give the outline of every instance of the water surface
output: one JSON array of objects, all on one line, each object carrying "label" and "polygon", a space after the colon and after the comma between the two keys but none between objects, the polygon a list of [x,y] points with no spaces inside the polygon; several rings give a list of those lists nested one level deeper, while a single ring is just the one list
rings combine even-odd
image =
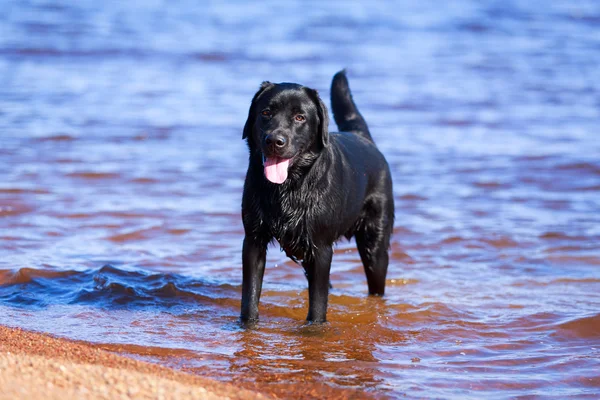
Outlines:
[{"label": "water surface", "polygon": [[[55,2],[5,0],[0,9],[0,323],[97,343],[109,349],[291,398],[309,395],[308,386],[330,391],[327,397],[381,397],[504,398],[516,396],[594,397],[600,394],[600,89],[600,7],[596,2],[542,1],[490,2],[402,2],[375,1],[363,6],[336,3],[264,2],[260,6],[237,2],[178,2]],[[318,89],[327,103],[331,76],[346,66],[354,96],[392,170],[397,210],[385,298],[369,298],[360,259],[353,243],[342,241],[335,247],[328,325],[306,326],[307,285],[301,269],[274,246],[269,252],[258,327],[243,331],[237,323],[241,293],[241,194],[248,153],[240,134],[252,96],[262,80],[299,82]]]}]

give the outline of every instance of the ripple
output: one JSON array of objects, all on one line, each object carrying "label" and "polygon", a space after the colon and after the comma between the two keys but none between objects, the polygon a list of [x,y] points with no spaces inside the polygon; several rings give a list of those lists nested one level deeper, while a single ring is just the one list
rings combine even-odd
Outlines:
[{"label": "ripple", "polygon": [[66,134],[56,134],[54,135],[44,136],[35,138],[33,142],[38,142],[42,143],[47,142],[72,142],[78,139],[76,138],[78,137]]},{"label": "ripple", "polygon": [[13,216],[18,216],[31,213],[37,209],[31,205],[27,204],[14,202],[10,202],[10,204],[0,205],[0,218],[4,217]]},{"label": "ripple", "polygon": [[559,170],[572,171],[579,175],[587,173],[590,174],[600,176],[600,164],[597,164],[589,162],[573,162],[571,163],[565,163],[559,164],[555,167]]},{"label": "ripple", "polygon": [[576,338],[577,339],[594,339],[600,346],[600,313],[583,318],[579,318],[562,323],[556,327],[555,337],[565,340]]},{"label": "ripple", "polygon": [[579,236],[570,234],[563,232],[553,231],[548,232],[544,232],[538,236],[543,239],[556,240],[577,241],[586,242],[589,238],[585,236]]},{"label": "ripple", "polygon": [[122,176],[118,173],[104,172],[89,171],[85,172],[74,172],[65,175],[74,178],[88,180],[110,180],[119,178]]},{"label": "ripple", "polygon": [[0,194],[46,194],[51,193],[48,189],[42,188],[26,188],[10,187],[6,188],[0,188]]},{"label": "ripple", "polygon": [[516,241],[509,237],[503,236],[505,237],[482,238],[481,240],[482,242],[492,246],[495,248],[502,249],[520,247],[520,243]]},{"label": "ripple", "polygon": [[127,232],[109,236],[110,237],[105,238],[110,241],[120,243],[131,242],[135,241],[146,240],[159,234],[162,230],[158,227],[153,227],[151,228],[147,228],[139,229]]},{"label": "ripple", "polygon": [[405,194],[400,196],[399,198],[400,200],[409,201],[423,201],[428,200],[428,198],[424,196],[417,194],[411,193],[407,193]]},{"label": "ripple", "polygon": [[39,278],[50,279],[67,278],[77,274],[79,272],[73,271],[66,271],[47,269],[22,268],[15,270],[0,270],[0,285],[4,286],[7,285],[16,285],[29,283],[34,281]]},{"label": "ripple", "polygon": [[112,265],[106,265],[96,270],[56,270],[25,268],[14,270],[0,270],[0,298],[16,306],[35,306],[44,307],[50,304],[83,304],[106,308],[120,307],[158,309],[184,305],[190,302],[198,306],[210,302],[222,302],[224,295],[235,298],[237,303],[239,294],[233,286],[209,283],[174,274],[150,273],[144,270],[119,268]]}]

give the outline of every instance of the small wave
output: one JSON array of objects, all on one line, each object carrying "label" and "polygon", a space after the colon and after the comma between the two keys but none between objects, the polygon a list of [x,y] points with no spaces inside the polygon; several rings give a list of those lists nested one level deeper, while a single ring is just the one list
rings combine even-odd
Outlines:
[{"label": "small wave", "polygon": [[467,238],[457,235],[453,235],[447,237],[440,241],[440,244],[445,245],[451,245],[456,244],[467,245],[471,248],[478,248],[490,246],[496,249],[513,248],[519,246],[519,243],[513,240],[512,238],[504,236],[490,237],[484,237],[479,239],[473,238]]},{"label": "small wave", "polygon": [[600,340],[600,314],[590,316],[576,319],[565,322],[558,325],[556,331],[553,336],[564,339],[593,339]]},{"label": "small wave", "polygon": [[575,190],[584,191],[600,191],[600,185],[589,185],[591,186],[585,186],[579,187]]},{"label": "small wave", "polygon": [[68,209],[67,212],[56,212],[54,215],[60,218],[73,219],[103,218],[105,217],[109,218],[128,219],[135,219],[147,217],[146,214],[128,211],[111,211],[89,212],[68,212]]},{"label": "small wave", "polygon": [[66,134],[57,134],[53,135],[34,138],[34,142],[44,143],[42,142],[68,142],[75,141],[77,138],[74,136]]},{"label": "small wave", "polygon": [[473,186],[480,188],[489,189],[510,188],[511,185],[504,183],[496,181],[475,181],[477,182],[473,182]]},{"label": "small wave", "polygon": [[520,155],[515,157],[514,160],[517,162],[523,161],[526,162],[533,161],[533,162],[550,160],[555,158],[556,157],[552,155],[542,154],[539,154],[535,155]]},{"label": "small wave", "polygon": [[158,179],[149,177],[139,177],[137,178],[131,179],[132,184],[133,183],[142,184],[152,184],[162,182]]},{"label": "small wave", "polygon": [[18,47],[14,48],[0,48],[0,55],[16,57],[51,57],[74,58],[86,57],[94,58],[117,57],[134,57],[136,58],[148,56],[148,54],[142,51],[135,49],[123,49],[111,48],[84,50],[72,49],[74,50],[66,50],[53,47]]},{"label": "small wave", "polygon": [[569,171],[573,171],[578,174],[585,173],[589,173],[595,175],[600,175],[600,165],[588,162],[576,162],[572,163],[562,164],[556,166],[556,169],[561,170]]},{"label": "small wave", "polygon": [[42,269],[26,268],[22,268],[17,270],[0,270],[0,286],[5,285],[13,285],[26,284],[34,281],[39,278],[50,279],[55,279],[68,277],[78,273],[74,271],[62,271]]},{"label": "small wave", "polygon": [[142,300],[151,300],[151,298],[142,295],[136,291],[133,287],[114,282],[98,285],[92,289],[83,289],[77,293],[71,301],[70,304],[92,304],[96,303],[106,305],[127,305],[136,303]]},{"label": "small wave", "polygon": [[591,284],[596,284],[600,283],[600,279],[596,278],[575,278],[566,277],[562,278],[558,278],[550,280],[536,280],[530,279],[520,280],[513,283],[512,286],[517,287],[545,287],[553,285],[568,285]]},{"label": "small wave", "polygon": [[106,239],[110,241],[119,243],[123,242],[127,242],[139,240],[145,240],[152,236],[153,231],[155,233],[161,231],[156,228],[146,228],[144,229],[139,229],[129,232],[112,235],[106,238]]},{"label": "small wave", "polygon": [[451,237],[444,238],[441,242],[441,244],[448,244],[461,243],[469,240],[464,238],[460,236],[449,236]]},{"label": "small wave", "polygon": [[591,283],[600,283],[600,279],[598,278],[559,278],[552,281],[550,282],[552,283],[565,284],[573,284],[582,283],[586,284]]},{"label": "small wave", "polygon": [[173,282],[169,282],[152,292],[157,296],[166,297],[174,297],[182,293],[183,292],[179,289],[177,287]]},{"label": "small wave", "polygon": [[458,24],[458,29],[466,31],[477,34],[484,33],[485,33],[491,30],[490,26],[480,22],[476,21],[469,21]]},{"label": "small wave", "polygon": [[549,231],[543,233],[539,235],[539,238],[543,239],[552,240],[558,240],[579,241],[586,241],[590,239],[589,237],[572,235],[563,232],[553,231]]},{"label": "small wave", "polygon": [[86,304],[105,308],[136,307],[170,308],[177,305],[202,304],[213,302],[222,303],[223,298],[237,298],[239,295],[236,287],[226,284],[210,283],[176,274],[152,273],[140,269],[119,268],[112,265],[106,265],[98,269],[81,271],[71,270],[55,270],[24,268],[13,270],[0,270],[0,302],[4,301],[13,305],[25,307],[32,306],[42,307],[54,304]]},{"label": "small wave", "polygon": [[492,246],[495,248],[511,248],[518,247],[519,243],[512,239],[512,238],[504,236],[500,236],[502,237],[486,238],[482,239],[482,243],[483,242]]},{"label": "small wave", "polygon": [[0,205],[0,217],[13,216],[25,214],[32,212],[34,209],[33,207],[27,204],[23,203],[19,203],[13,202],[14,203],[4,205]]},{"label": "small wave", "polygon": [[421,201],[428,200],[428,198],[424,196],[412,193],[407,193],[399,197],[400,200],[411,201]]},{"label": "small wave", "polygon": [[427,102],[417,103],[419,102],[412,102],[406,101],[408,102],[404,102],[392,104],[381,104],[377,106],[382,109],[387,108],[394,110],[413,111],[427,111],[433,109],[432,105]]},{"label": "small wave", "polygon": [[199,294],[189,290],[185,290],[180,288],[173,282],[167,282],[162,286],[156,289],[149,290],[148,293],[154,297],[166,299],[173,298],[178,298],[182,300],[195,300],[201,302],[210,301],[211,298],[215,298],[219,296],[207,296]]},{"label": "small wave", "polygon": [[448,304],[437,302],[428,302],[415,306],[400,305],[397,307],[401,312],[400,314],[403,319],[424,322],[436,320],[437,321],[455,321],[468,320],[470,316],[468,313]]},{"label": "small wave", "polygon": [[225,53],[215,52],[208,52],[206,53],[195,53],[191,54],[191,58],[205,62],[223,62],[228,61],[229,57],[231,56]]},{"label": "small wave", "polygon": [[0,188],[0,194],[49,194],[50,192],[49,190],[41,188],[12,188],[8,187],[10,188]]},{"label": "small wave", "polygon": [[553,325],[555,321],[559,320],[565,316],[559,313],[543,312],[536,313],[519,317],[505,325],[507,329],[523,330],[540,331],[545,331],[547,327]]},{"label": "small wave", "polygon": [[88,172],[76,172],[67,174],[68,177],[83,179],[89,180],[110,179],[115,179],[120,177],[120,174],[116,173],[104,172],[86,171]]},{"label": "small wave", "polygon": [[476,121],[472,120],[464,119],[443,118],[436,121],[435,122],[436,125],[448,127],[468,127],[472,126],[476,124]]},{"label": "small wave", "polygon": [[561,254],[557,255],[551,255],[546,258],[549,261],[561,265],[573,265],[600,266],[600,257],[594,254],[586,255],[574,255]]},{"label": "small wave", "polygon": [[571,237],[566,234],[561,232],[546,232],[542,234],[538,237],[545,239],[568,239]]},{"label": "small wave", "polygon": [[174,228],[172,229],[167,229],[167,232],[172,235],[182,235],[188,233],[192,231],[192,229],[186,228]]},{"label": "small wave", "polygon": [[595,250],[596,246],[595,244],[586,244],[579,245],[567,245],[553,246],[546,248],[543,252],[548,254],[561,253],[571,253],[571,254],[584,251],[591,250],[591,251]]}]

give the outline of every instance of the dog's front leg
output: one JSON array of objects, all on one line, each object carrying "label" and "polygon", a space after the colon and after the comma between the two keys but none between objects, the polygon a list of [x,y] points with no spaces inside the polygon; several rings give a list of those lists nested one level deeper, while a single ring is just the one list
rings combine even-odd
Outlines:
[{"label": "dog's front leg", "polygon": [[329,284],[329,278],[333,251],[331,245],[322,245],[314,250],[314,254],[302,262],[307,275],[309,286],[309,310],[307,320],[311,322],[321,323],[326,321],[326,316],[328,300]]},{"label": "dog's front leg", "polygon": [[258,306],[260,298],[266,258],[266,245],[260,244],[246,236],[243,243],[243,276],[242,291],[241,314],[241,320],[245,322],[258,320]]}]

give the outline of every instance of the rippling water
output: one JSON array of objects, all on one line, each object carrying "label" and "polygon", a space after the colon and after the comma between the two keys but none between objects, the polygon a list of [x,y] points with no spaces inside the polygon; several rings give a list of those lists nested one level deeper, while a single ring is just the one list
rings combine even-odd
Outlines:
[{"label": "rippling water", "polygon": [[[364,6],[337,3],[263,2],[260,6],[237,2],[139,2],[55,2],[7,0],[0,7],[0,323],[100,343],[102,347],[289,397],[307,396],[307,386],[332,391],[328,396],[388,397],[501,398],[516,396],[594,397],[600,393],[600,102],[600,4],[590,1],[449,2],[371,2]],[[339,242],[334,258],[328,325],[306,327],[307,285],[301,269],[273,247],[269,253],[259,327],[243,331],[237,324],[240,302],[242,229],[239,212],[248,151],[240,137],[250,99],[262,80],[299,82],[318,89],[326,99],[331,75],[347,66],[354,96],[393,172],[397,208],[386,297],[368,299],[363,269],[353,243]]]}]

